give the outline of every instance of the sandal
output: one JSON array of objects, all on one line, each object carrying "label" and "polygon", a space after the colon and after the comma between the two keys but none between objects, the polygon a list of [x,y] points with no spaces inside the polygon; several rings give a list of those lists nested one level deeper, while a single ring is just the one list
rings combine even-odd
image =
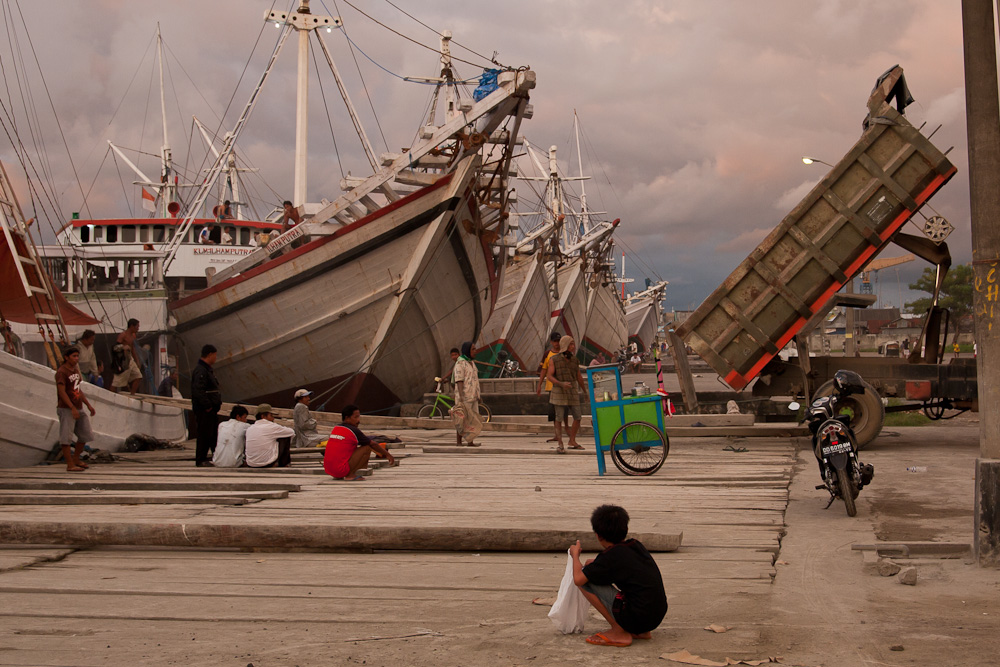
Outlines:
[{"label": "sandal", "polygon": [[573,444],[568,446],[568,449],[577,450],[582,450],[585,448],[584,447],[578,444]]},{"label": "sandal", "polygon": [[562,445],[558,445],[555,450],[557,454],[566,454],[566,450]]}]

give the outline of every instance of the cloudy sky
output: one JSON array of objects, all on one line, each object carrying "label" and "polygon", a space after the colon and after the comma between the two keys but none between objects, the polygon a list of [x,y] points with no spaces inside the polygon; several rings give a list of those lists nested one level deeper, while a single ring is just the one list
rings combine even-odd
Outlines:
[{"label": "cloudy sky", "polygon": [[[436,55],[367,18],[358,10],[423,45],[436,46],[437,36],[406,13],[436,30],[451,30],[460,46],[453,46],[459,75],[471,78],[493,52],[503,65],[528,65],[537,72],[533,119],[524,124],[524,134],[540,147],[556,144],[567,161],[572,150],[574,108],[580,117],[591,207],[621,218],[620,242],[629,252],[630,277],[668,279],[667,307],[695,308],[826,172],[822,165],[803,165],[803,154],[836,163],[860,137],[867,98],[877,76],[896,63],[902,65],[916,103],[906,111],[911,124],[938,127],[934,140],[960,171],[930,204],[958,228],[949,241],[957,263],[970,261],[970,242],[960,0],[622,0],[612,3],[589,0],[392,0],[312,0],[313,12],[342,16],[346,30],[323,35],[337,61],[377,152],[408,146],[426,111],[430,87],[402,81],[398,75],[435,75]],[[20,117],[18,135],[34,155],[42,145],[62,216],[116,217],[139,209],[139,194],[126,167],[107,153],[108,138],[127,149],[157,154],[161,141],[159,104],[152,45],[158,21],[166,43],[167,115],[175,162],[192,177],[204,166],[202,141],[191,133],[192,114],[214,129],[232,127],[273,48],[279,31],[262,23],[268,0],[90,0],[0,0],[11,41],[0,49],[7,91],[3,96]],[[261,172],[252,189],[264,209],[290,195],[294,141],[294,44],[288,44],[241,140],[242,155]],[[312,84],[309,199],[336,198],[342,171],[365,176],[367,167],[328,72],[321,79],[331,113],[325,113],[318,84]],[[924,265],[913,263],[880,275],[882,304],[897,305]],[[32,143],[19,90],[29,90],[39,134]],[[158,171],[154,157],[144,156],[139,163],[152,176]],[[17,164],[4,135],[0,159]],[[72,159],[71,163],[48,102],[50,96]],[[21,57],[29,86],[16,84]],[[46,81],[42,87],[33,59],[36,55]],[[891,247],[883,256],[903,254]]]}]

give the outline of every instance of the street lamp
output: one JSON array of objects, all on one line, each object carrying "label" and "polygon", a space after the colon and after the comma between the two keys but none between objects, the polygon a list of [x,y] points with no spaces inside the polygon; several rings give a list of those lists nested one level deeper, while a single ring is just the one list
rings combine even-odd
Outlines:
[{"label": "street lamp", "polygon": [[814,163],[819,163],[825,165],[834,169],[834,165],[831,164],[820,159],[810,157],[806,156],[801,157],[803,164],[809,165]]}]

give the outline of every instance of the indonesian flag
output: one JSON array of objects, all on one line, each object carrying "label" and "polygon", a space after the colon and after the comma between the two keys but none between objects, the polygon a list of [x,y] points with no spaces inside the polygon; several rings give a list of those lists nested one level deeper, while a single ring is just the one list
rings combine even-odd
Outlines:
[{"label": "indonesian flag", "polygon": [[156,209],[155,204],[156,197],[144,188],[141,189],[142,199],[142,205],[144,209],[151,212],[155,212]]}]

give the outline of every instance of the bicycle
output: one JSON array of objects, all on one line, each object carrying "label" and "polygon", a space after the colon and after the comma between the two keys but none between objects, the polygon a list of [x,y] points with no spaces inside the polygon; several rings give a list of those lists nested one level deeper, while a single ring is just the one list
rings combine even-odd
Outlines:
[{"label": "bicycle", "polygon": [[[425,404],[420,409],[417,416],[420,418],[439,418],[444,419],[450,417],[450,411],[454,406],[455,402],[453,397],[442,392],[442,378],[434,377],[437,384],[435,400],[432,404]],[[486,405],[480,402],[478,406],[480,416],[484,422],[489,422],[492,416],[491,412]]]}]

